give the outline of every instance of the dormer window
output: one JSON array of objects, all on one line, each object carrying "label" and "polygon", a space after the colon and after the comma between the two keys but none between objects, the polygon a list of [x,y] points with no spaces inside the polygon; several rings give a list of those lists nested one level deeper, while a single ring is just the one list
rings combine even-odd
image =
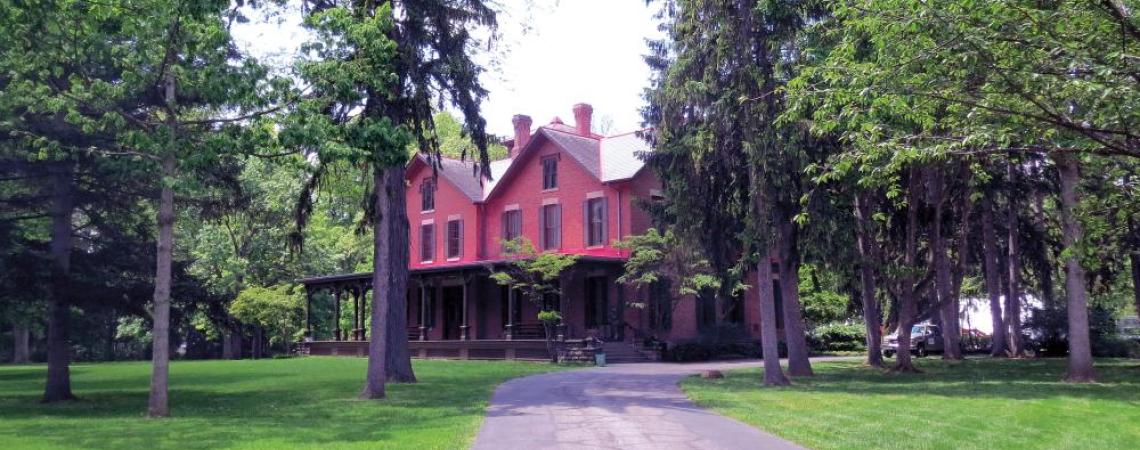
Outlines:
[{"label": "dormer window", "polygon": [[429,177],[423,180],[421,187],[421,212],[434,211],[434,183]]},{"label": "dormer window", "polygon": [[544,158],[541,160],[543,171],[543,190],[547,190],[556,189],[558,185],[557,170],[557,166],[558,160],[556,155],[552,155]]}]

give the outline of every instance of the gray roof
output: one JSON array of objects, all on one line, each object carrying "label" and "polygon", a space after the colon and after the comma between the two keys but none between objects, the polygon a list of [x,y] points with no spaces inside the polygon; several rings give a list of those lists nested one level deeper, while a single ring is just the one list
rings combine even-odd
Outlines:
[{"label": "gray roof", "polygon": [[647,141],[640,137],[637,132],[633,132],[604,138],[601,142],[601,181],[605,182],[629,179],[636,175],[644,166],[644,155],[654,150]]},{"label": "gray roof", "polygon": [[546,127],[539,128],[548,138],[581,164],[582,166],[596,178],[601,179],[600,148],[600,140],[591,138],[568,132],[554,130]]},{"label": "gray roof", "polygon": [[[561,124],[552,124],[539,127],[534,136],[541,134],[560,148],[600,181],[605,182],[625,180],[634,177],[644,166],[644,154],[653,150],[646,141],[635,132],[607,137],[581,136],[571,127]],[[442,158],[439,173],[473,201],[482,201],[487,198],[511,166],[515,159],[504,159],[490,162],[490,169],[493,178],[480,183],[476,162],[446,158]]]}]

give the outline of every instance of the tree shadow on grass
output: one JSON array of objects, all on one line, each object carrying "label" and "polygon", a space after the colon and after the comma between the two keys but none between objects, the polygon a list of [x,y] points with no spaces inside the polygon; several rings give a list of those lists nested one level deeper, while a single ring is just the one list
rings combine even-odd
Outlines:
[{"label": "tree shadow on grass", "polygon": [[[219,373],[209,370],[185,371],[171,382],[172,419],[144,420],[147,397],[145,370],[119,379],[118,384],[107,380],[77,380],[82,401],[42,406],[34,393],[0,399],[0,436],[36,437],[38,441],[61,447],[97,448],[200,449],[228,447],[324,447],[329,446],[394,447],[439,446],[440,439],[457,447],[464,444],[498,383],[516,374],[508,370],[471,371],[470,366],[454,371],[436,369],[420,371],[420,384],[389,385],[389,398],[381,401],[356,401],[364,373],[350,362],[351,374],[338,367],[308,374],[260,370]],[[338,360],[333,365],[346,365]]]}]

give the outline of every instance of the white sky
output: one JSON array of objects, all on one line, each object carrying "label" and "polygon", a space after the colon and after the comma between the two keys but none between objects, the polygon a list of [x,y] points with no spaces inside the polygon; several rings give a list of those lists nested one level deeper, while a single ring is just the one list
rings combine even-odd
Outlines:
[{"label": "white sky", "polygon": [[[572,105],[581,102],[593,104],[595,133],[606,117],[613,122],[610,134],[640,129],[643,88],[647,86],[650,74],[642,58],[647,50],[645,39],[659,35],[652,17],[653,9],[643,0],[501,0],[503,12],[499,15],[499,46],[491,52],[479,56],[487,70],[482,81],[490,93],[483,106],[483,114],[492,133],[508,137],[513,134],[511,118],[514,114],[526,114],[532,117],[536,126],[548,123],[557,115],[567,123],[573,123]],[[240,44],[256,55],[281,66],[287,65],[306,36],[300,27],[296,6],[290,5],[288,10],[275,17],[255,19],[254,23],[235,27],[234,33]]]}]

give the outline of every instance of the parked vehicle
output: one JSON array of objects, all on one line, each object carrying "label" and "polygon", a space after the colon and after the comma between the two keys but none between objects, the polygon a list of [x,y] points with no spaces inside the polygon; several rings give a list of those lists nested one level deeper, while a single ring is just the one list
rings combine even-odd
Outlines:
[{"label": "parked vehicle", "polygon": [[963,329],[961,335],[961,344],[963,349],[963,353],[987,353],[991,351],[992,347],[992,336],[976,329]]},{"label": "parked vehicle", "polygon": [[[912,327],[911,332],[910,352],[917,357],[924,357],[930,353],[940,353],[944,351],[944,342],[939,327],[931,324],[919,324]],[[883,345],[883,352],[884,356],[889,358],[899,351],[898,346],[898,335],[897,332],[885,337]]]}]

